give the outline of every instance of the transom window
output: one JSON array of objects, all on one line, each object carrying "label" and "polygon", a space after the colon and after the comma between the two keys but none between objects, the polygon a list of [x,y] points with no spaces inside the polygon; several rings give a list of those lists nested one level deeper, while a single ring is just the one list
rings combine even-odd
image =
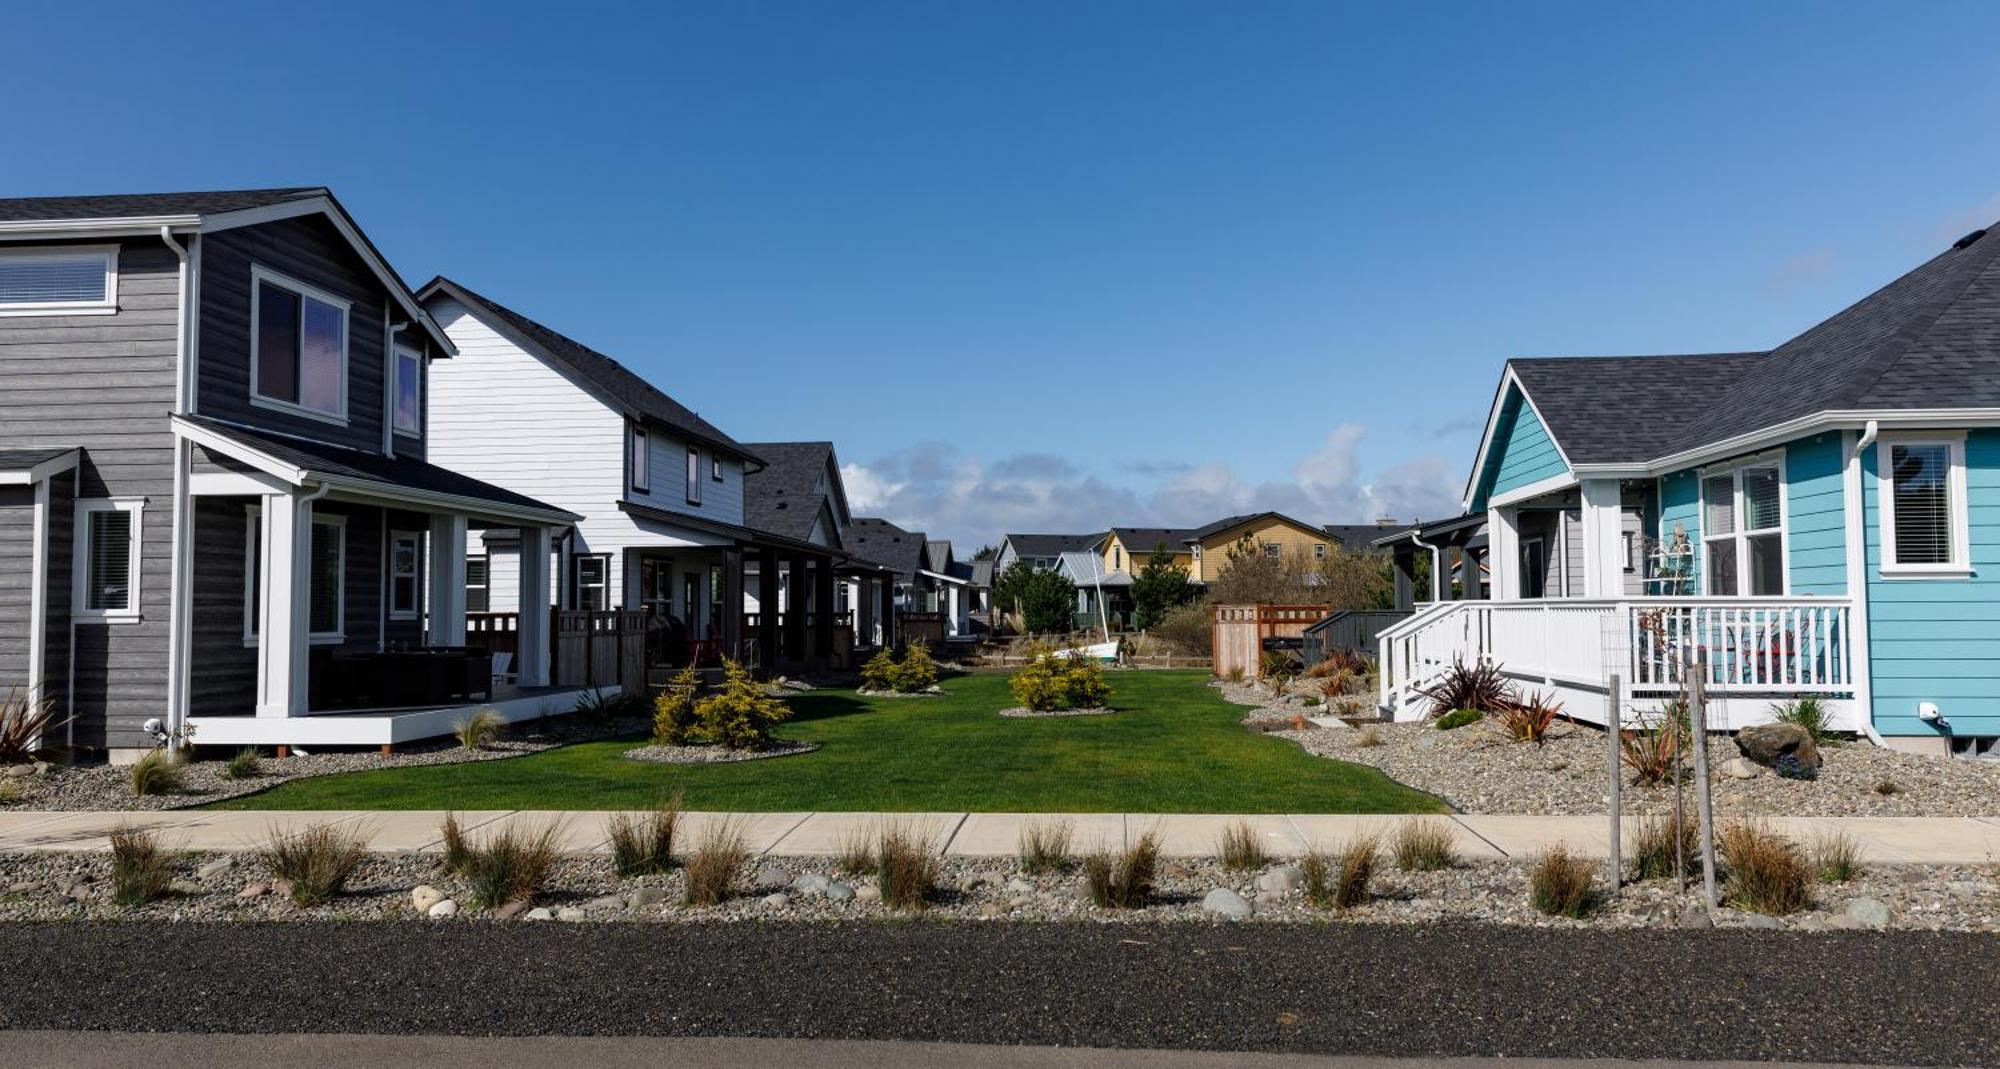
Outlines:
[{"label": "transom window", "polygon": [[414,436],[422,433],[422,356],[417,352],[399,347],[395,351],[395,366],[393,426],[397,433]]},{"label": "transom window", "polygon": [[346,300],[253,266],[251,391],[254,403],[297,411],[319,418],[345,422],[349,304]]},{"label": "transom window", "polygon": [[90,500],[77,502],[78,569],[75,595],[80,619],[101,621],[138,620],[139,612],[140,553],[143,503],[135,500]]},{"label": "transom window", "polygon": [[1730,470],[1706,472],[1702,479],[1703,512],[1702,535],[1707,562],[1706,593],[1713,596],[1783,596],[1786,587],[1783,521],[1783,477],[1778,461],[1757,461]]},{"label": "transom window", "polygon": [[1882,528],[1882,568],[1885,574],[1917,575],[1962,574],[1970,569],[1964,443],[1962,438],[1886,439],[1878,445],[1880,469],[1879,497]]},{"label": "transom window", "polygon": [[116,312],[117,246],[93,246],[89,247],[50,247],[0,250],[0,316],[104,314]]}]

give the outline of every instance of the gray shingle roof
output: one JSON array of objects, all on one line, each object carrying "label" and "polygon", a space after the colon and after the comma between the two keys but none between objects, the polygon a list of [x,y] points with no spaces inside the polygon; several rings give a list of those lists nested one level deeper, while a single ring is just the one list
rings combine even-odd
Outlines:
[{"label": "gray shingle roof", "polygon": [[1737,381],[1766,354],[1752,352],[1702,355],[1525,358],[1508,361],[1569,461],[1576,464],[1640,462],[1683,449],[1692,423],[1717,406],[1731,403]]},{"label": "gray shingle roof", "polygon": [[254,190],[40,197],[0,199],[0,221],[11,222],[99,219],[176,215],[208,215],[260,207],[313,196],[331,196],[325,187],[290,187]]},{"label": "gray shingle roof", "polygon": [[[745,445],[767,466],[745,478],[745,521],[748,526],[798,540],[808,540],[816,520],[833,495],[842,494],[837,480],[826,490],[815,490],[821,474],[829,469],[834,456],[832,442],[758,442]],[[844,496],[836,501],[835,520],[845,512]]]},{"label": "gray shingle roof", "polygon": [[1376,548],[1373,544],[1375,540],[1393,536],[1409,530],[1415,525],[1390,523],[1386,524],[1329,524],[1323,526],[1323,530],[1344,549],[1350,552],[1373,552]]},{"label": "gray shingle roof", "polygon": [[1056,557],[1066,551],[1092,548],[1105,537],[1103,533],[1089,534],[1008,534],[1003,537],[1013,548],[1017,556],[1030,557]]},{"label": "gray shingle roof", "polygon": [[18,472],[28,470],[73,451],[74,447],[57,448],[15,449],[0,449],[0,471]]},{"label": "gray shingle roof", "polygon": [[562,515],[560,508],[415,458],[386,456],[255,432],[203,416],[182,416],[187,421],[279,461],[315,475],[374,483]]},{"label": "gray shingle roof", "polygon": [[582,379],[637,415],[683,434],[701,444],[708,445],[746,460],[761,464],[761,458],[704,419],[610,357],[442,276],[423,287],[419,295],[425,299],[441,290],[487,314],[540,354],[569,368]]},{"label": "gray shingle roof", "polygon": [[1112,531],[1131,553],[1149,553],[1162,544],[1173,550],[1182,550],[1187,542],[1196,537],[1196,528],[1131,527],[1113,527]]},{"label": "gray shingle roof", "polygon": [[913,581],[919,569],[924,567],[927,541],[923,533],[907,531],[883,519],[858,517],[851,522],[846,538],[848,551],[856,556],[893,569],[903,579]]}]

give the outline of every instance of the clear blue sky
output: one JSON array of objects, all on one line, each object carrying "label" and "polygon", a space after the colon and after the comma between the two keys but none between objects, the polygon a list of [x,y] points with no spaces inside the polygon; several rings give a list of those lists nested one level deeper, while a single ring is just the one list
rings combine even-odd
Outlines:
[{"label": "clear blue sky", "polygon": [[1602,5],[1137,4],[937,4],[487,5],[444,14],[416,4],[329,8],[108,6],[85,18],[49,5],[8,14],[0,188],[7,195],[330,184],[411,282],[443,271],[620,358],[740,438],[834,438],[868,506],[969,543],[1014,530],[1199,519],[1216,509],[1274,505],[1322,522],[1451,508],[1503,358],[1528,354],[1687,352],[1773,346],[2000,212],[2000,6],[1674,5],[1632,16]]}]

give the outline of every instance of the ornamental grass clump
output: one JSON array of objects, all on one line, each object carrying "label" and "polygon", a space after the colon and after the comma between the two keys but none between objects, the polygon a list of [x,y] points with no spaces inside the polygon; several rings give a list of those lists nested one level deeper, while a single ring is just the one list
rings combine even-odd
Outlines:
[{"label": "ornamental grass clump", "polygon": [[447,811],[440,829],[443,866],[447,872],[462,876],[468,871],[471,853],[471,846],[455,813]]},{"label": "ornamental grass clump", "polygon": [[365,856],[366,843],[357,836],[341,831],[331,824],[317,824],[293,833],[275,833],[262,852],[263,861],[276,877],[289,883],[292,901],[299,906],[312,907],[324,904],[340,893]]},{"label": "ornamental grass clump", "polygon": [[1679,864],[1681,872],[1689,871],[1698,863],[1700,847],[1699,830],[1694,820],[1683,817],[1677,821],[1672,815],[1643,817],[1638,827],[1633,850],[1632,874],[1635,881],[1643,881],[1673,877]]},{"label": "ornamental grass clump", "polygon": [[1822,834],[1814,840],[1812,851],[1812,867],[1821,883],[1848,883],[1860,874],[1860,846],[1854,838],[1845,832],[1836,831]]},{"label": "ornamental grass clump", "polygon": [[258,777],[262,770],[260,751],[254,748],[244,748],[237,751],[226,763],[223,772],[224,777],[231,780],[243,780]]},{"label": "ornamental grass clump", "polygon": [[1452,868],[1457,862],[1452,833],[1443,822],[1427,819],[1407,821],[1400,824],[1391,841],[1390,852],[1398,868],[1407,871],[1437,871]]},{"label": "ornamental grass clump", "polygon": [[1806,732],[1816,746],[1823,747],[1838,741],[1831,725],[1831,715],[1824,702],[1818,697],[1809,695],[1796,698],[1773,706],[1772,713],[1776,722],[1797,726]]},{"label": "ornamental grass clump", "polygon": [[1380,846],[1377,837],[1366,835],[1352,839],[1331,855],[1312,850],[1301,861],[1303,875],[1302,888],[1308,904],[1317,909],[1347,910],[1366,904],[1372,897],[1371,882],[1379,862]]},{"label": "ornamental grass clump", "polygon": [[561,859],[561,824],[555,821],[534,832],[511,824],[489,837],[483,844],[469,848],[463,877],[471,886],[470,902],[476,907],[494,909],[531,900],[547,881]]},{"label": "ornamental grass clump", "polygon": [[684,904],[696,907],[707,907],[719,904],[728,898],[736,875],[750,857],[750,851],[743,833],[732,819],[724,819],[708,828],[684,863],[685,878]]},{"label": "ornamental grass clump", "polygon": [[114,903],[133,908],[166,896],[172,880],[172,870],[178,859],[178,854],[161,847],[151,832],[132,827],[120,827],[109,834],[112,857],[111,877]]},{"label": "ornamental grass clump", "polygon": [[718,692],[695,703],[695,715],[700,735],[707,740],[733,750],[759,750],[767,748],[772,742],[772,728],[790,717],[790,709],[784,702],[765,693],[740,662],[724,659],[725,681]]},{"label": "ornamental grass clump", "polygon": [[1151,896],[1158,866],[1160,848],[1157,831],[1149,830],[1117,856],[1103,850],[1092,854],[1084,860],[1084,878],[1091,901],[1100,908],[1125,909],[1144,908]]},{"label": "ornamental grass clump", "polygon": [[681,795],[676,794],[659,801],[652,809],[639,813],[617,813],[607,823],[614,870],[621,878],[667,873],[674,865],[673,846],[682,813]]},{"label": "ornamental grass clump", "polygon": [[1572,854],[1564,846],[1556,846],[1538,855],[1530,872],[1530,903],[1544,915],[1583,918],[1597,905],[1591,863]]},{"label": "ornamental grass clump", "polygon": [[688,742],[697,725],[695,710],[696,695],[700,685],[700,677],[693,665],[687,665],[677,672],[655,700],[653,743],[661,745],[680,746]]},{"label": "ornamental grass clump", "polygon": [[156,749],[145,754],[132,765],[128,773],[133,793],[137,796],[155,796],[178,792],[183,788],[185,777],[185,764],[165,749]]},{"label": "ornamental grass clump", "polygon": [[1262,868],[1270,861],[1255,830],[1246,822],[1239,821],[1224,828],[1219,837],[1219,853],[1223,866],[1230,871],[1245,871]]},{"label": "ornamental grass clump", "polygon": [[876,851],[878,888],[882,902],[888,908],[900,910],[922,909],[935,897],[941,865],[935,844],[913,830],[896,824],[883,829]]},{"label": "ornamental grass clump", "polygon": [[496,710],[482,707],[470,716],[456,721],[452,725],[452,732],[463,749],[478,750],[486,748],[498,739],[507,722]]},{"label": "ornamental grass clump", "polygon": [[1809,908],[1813,870],[1804,854],[1790,841],[1755,824],[1745,822],[1728,825],[1717,835],[1717,845],[1726,874],[1726,898],[1737,908],[1773,915],[1786,915]]},{"label": "ornamental grass clump", "polygon": [[1065,868],[1069,865],[1074,832],[1074,822],[1064,819],[1046,821],[1032,820],[1025,823],[1020,831],[1019,852],[1024,870],[1032,874],[1054,873]]}]

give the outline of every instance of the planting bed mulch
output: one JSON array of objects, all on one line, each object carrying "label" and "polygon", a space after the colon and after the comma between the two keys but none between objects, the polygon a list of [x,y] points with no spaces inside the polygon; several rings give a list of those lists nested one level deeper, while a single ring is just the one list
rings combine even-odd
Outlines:
[{"label": "planting bed mulch", "polygon": [[105,765],[50,766],[37,774],[16,781],[26,786],[26,794],[11,807],[46,811],[161,810],[188,808],[260,792],[292,780],[366,770],[501,760],[537,753],[559,746],[650,730],[650,721],[637,718],[590,720],[573,715],[519,723],[510,727],[500,740],[476,750],[466,750],[449,737],[406,745],[386,757],[375,750],[336,752],[293,753],[282,760],[266,755],[256,776],[231,780],[224,775],[228,753],[219,749],[204,750],[202,758],[185,765],[184,788],[171,794],[138,796],[132,793],[128,768]]},{"label": "planting bed mulch", "polygon": [[649,745],[628,750],[622,756],[635,761],[664,764],[715,764],[769,759],[814,752],[821,748],[818,743],[775,739],[769,747],[752,750],[733,749],[719,745]]},{"label": "planting bed mulch", "polygon": [[1117,709],[1110,707],[1094,707],[1040,711],[1024,707],[1010,707],[999,711],[997,715],[1010,718],[1084,717],[1109,715],[1115,713]]},{"label": "planting bed mulch", "polygon": [[[1543,745],[1511,742],[1482,722],[1443,732],[1425,723],[1371,725],[1363,730],[1317,728],[1273,732],[1318,756],[1373,766],[1407,786],[1436,794],[1461,812],[1501,814],[1596,814],[1608,810],[1606,735],[1596,727],[1559,722]],[[1720,816],[1986,816],[2000,814],[2000,762],[1942,759],[1888,750],[1860,741],[1822,748],[1824,765],[1815,781],[1787,780],[1765,770],[1749,781],[1732,778],[1721,767],[1740,754],[1730,738],[1717,736],[1710,745],[1712,796]],[[1629,813],[1656,813],[1671,810],[1673,793],[1668,786],[1635,786],[1625,770],[1622,803]]]},{"label": "planting bed mulch", "polygon": [[934,685],[924,690],[911,692],[895,691],[885,691],[866,689],[857,689],[856,693],[861,697],[895,699],[941,697],[945,695],[945,691],[941,687]]},{"label": "planting bed mulch", "polygon": [[[1545,917],[1528,905],[1525,862],[1466,863],[1438,872],[1403,872],[1384,859],[1367,904],[1345,911],[1314,909],[1298,890],[1259,893],[1259,872],[1228,872],[1215,860],[1164,860],[1151,904],[1136,910],[1099,909],[1086,901],[1077,871],[1028,876],[1014,859],[942,861],[937,899],[921,915],[941,920],[1110,923],[1220,922],[1200,904],[1211,889],[1230,888],[1256,904],[1248,922],[1411,924],[1456,921],[1520,927],[1625,928],[1687,927],[1697,898],[1676,893],[1665,879],[1629,887],[1582,920]],[[364,920],[467,924],[503,923],[501,917],[469,906],[469,887],[430,855],[370,855],[337,898],[322,906],[302,909],[274,892],[242,898],[245,887],[269,887],[270,875],[256,855],[234,855],[227,866],[210,864],[222,855],[191,855],[176,862],[175,891],[164,899],[133,909],[111,903],[107,853],[0,855],[0,921],[84,919],[196,922],[235,921]],[[834,921],[909,916],[883,907],[872,878],[842,872],[834,859],[822,857],[754,858],[738,872],[731,899],[706,909],[682,906],[683,872],[623,879],[614,874],[606,857],[565,858],[532,904],[546,914],[523,911],[510,924],[544,919],[579,922],[705,922]],[[1722,909],[1709,920],[1716,927],[1766,927],[1815,932],[1871,926],[1863,917],[1887,907],[1889,928],[1943,931],[2000,931],[2000,869],[1984,867],[1870,866],[1849,884],[1817,884],[1811,909],[1780,919]],[[461,907],[452,918],[429,918],[414,909],[410,892],[420,884],[433,887]]]}]

